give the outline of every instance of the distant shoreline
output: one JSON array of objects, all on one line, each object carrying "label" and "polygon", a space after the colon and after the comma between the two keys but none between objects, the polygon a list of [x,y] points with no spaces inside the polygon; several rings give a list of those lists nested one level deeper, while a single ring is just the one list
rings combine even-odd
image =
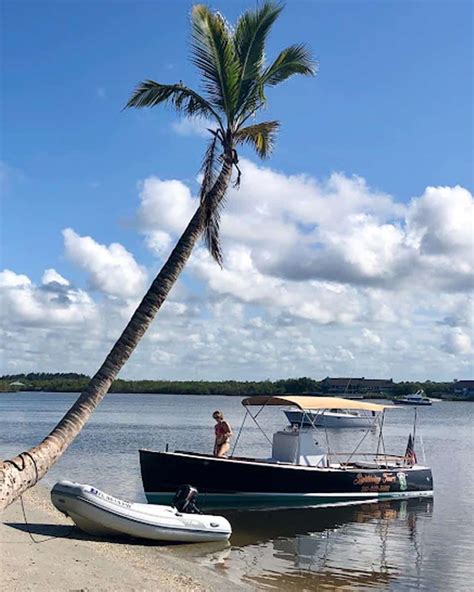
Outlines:
[{"label": "distant shoreline", "polygon": [[[189,396],[234,397],[243,398],[250,395],[246,394],[212,393],[179,393],[140,391],[128,392],[130,391],[110,391],[106,396],[115,395],[141,395],[143,394],[155,396]],[[82,391],[40,390],[19,390],[17,391],[0,391],[0,395],[16,394],[20,396],[23,394],[41,394],[45,393],[50,394],[66,394],[79,396]],[[369,394],[361,397],[351,397],[355,400],[387,400],[397,402],[394,396],[380,394],[374,395]],[[474,399],[470,398],[455,397],[451,394],[447,394],[433,401],[474,402]],[[351,399],[350,395],[348,396],[343,393],[334,393],[330,395],[319,393],[300,393],[304,396],[330,396],[347,398]],[[279,395],[272,393],[271,396],[277,396]]]},{"label": "distant shoreline", "polygon": [[[429,398],[470,400],[474,399],[472,393],[454,393],[455,385],[472,381],[444,382],[435,382],[431,381],[419,382],[409,381],[396,383],[392,379],[338,378],[326,378],[320,381],[309,377],[300,377],[275,380],[251,381],[224,380],[218,381],[192,380],[130,380],[118,379],[113,382],[109,391],[111,393],[181,395],[207,395],[243,397],[257,395],[295,395],[336,396],[348,398],[383,399],[394,399],[422,389]],[[85,390],[90,380],[90,376],[74,373],[31,373],[27,374],[5,375],[0,377],[0,392],[44,392],[79,393]]]}]

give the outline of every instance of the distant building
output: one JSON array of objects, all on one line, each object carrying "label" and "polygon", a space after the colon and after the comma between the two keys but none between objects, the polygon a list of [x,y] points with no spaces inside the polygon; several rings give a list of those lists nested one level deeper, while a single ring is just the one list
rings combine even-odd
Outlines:
[{"label": "distant building", "polygon": [[13,381],[15,382],[10,382],[9,385],[10,386],[21,388],[25,387],[26,385],[20,381]]},{"label": "distant building", "polygon": [[474,380],[455,380],[453,384],[453,392],[454,396],[462,398],[474,398]]},{"label": "distant building", "polygon": [[326,377],[321,383],[323,392],[330,395],[335,394],[357,395],[361,395],[369,393],[381,393],[389,395],[393,393],[394,387],[393,379],[366,379],[365,377],[357,378],[336,378]]}]

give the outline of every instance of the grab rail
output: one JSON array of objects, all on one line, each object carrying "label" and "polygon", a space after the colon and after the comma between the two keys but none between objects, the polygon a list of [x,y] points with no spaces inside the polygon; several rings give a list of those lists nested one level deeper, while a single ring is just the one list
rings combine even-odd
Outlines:
[{"label": "grab rail", "polygon": [[[393,455],[382,453],[355,453],[354,457],[355,456],[364,456],[375,457],[394,458],[402,459],[406,458],[402,455]],[[352,454],[352,452],[333,452],[328,456],[346,456]]]}]

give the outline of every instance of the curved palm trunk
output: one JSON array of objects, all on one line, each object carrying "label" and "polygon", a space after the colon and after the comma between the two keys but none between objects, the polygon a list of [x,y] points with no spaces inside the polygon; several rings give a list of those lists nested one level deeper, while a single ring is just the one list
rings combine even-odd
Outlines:
[{"label": "curved palm trunk", "polygon": [[40,444],[12,459],[3,461],[0,465],[0,509],[5,508],[25,491],[36,484],[59,459],[81,430],[97,406],[105,395],[121,369],[131,355],[162,305],[189,258],[196,243],[204,231],[206,202],[219,203],[223,198],[231,179],[232,167],[231,159],[226,159],[218,178],[205,200],[199,207],[172,252],[104,362],[84,391],[54,429]]}]

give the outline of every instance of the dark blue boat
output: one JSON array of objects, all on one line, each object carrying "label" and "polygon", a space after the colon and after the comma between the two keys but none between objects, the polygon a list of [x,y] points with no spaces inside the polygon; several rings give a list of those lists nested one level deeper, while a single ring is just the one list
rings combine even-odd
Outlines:
[{"label": "dark blue boat", "polygon": [[[314,430],[294,426],[274,433],[273,437],[271,458],[262,459],[233,456],[226,458],[218,458],[211,455],[183,451],[163,452],[140,450],[140,461],[142,480],[147,500],[152,503],[168,503],[182,483],[190,483],[199,490],[201,503],[205,505],[222,505],[227,506],[275,504],[279,506],[302,505],[381,498],[433,496],[433,482],[431,469],[416,463],[413,456],[388,455],[384,450],[369,454],[329,454],[314,441]],[[255,419],[249,408],[255,405],[263,406],[272,405],[288,406],[292,405],[304,410],[315,406],[360,409],[377,412],[381,417],[388,406],[366,402],[332,398],[329,405],[327,398],[290,396],[280,397],[259,396],[245,399],[243,403],[251,417]]]}]

